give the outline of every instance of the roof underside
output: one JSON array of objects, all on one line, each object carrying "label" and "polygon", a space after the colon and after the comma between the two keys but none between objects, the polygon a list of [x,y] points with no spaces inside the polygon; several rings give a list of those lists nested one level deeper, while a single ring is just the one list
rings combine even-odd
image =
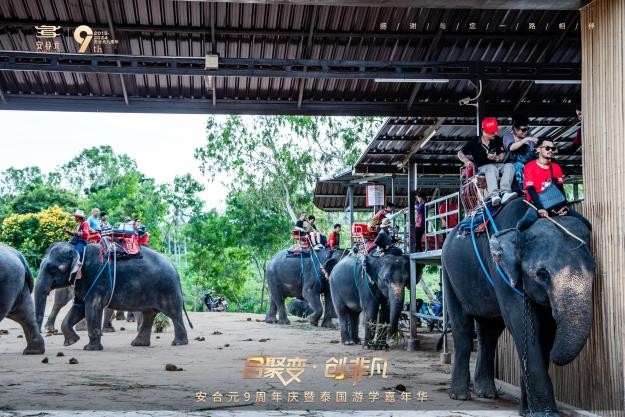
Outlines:
[{"label": "roof underside", "polygon": [[[331,6],[326,4],[224,3],[159,0],[58,1],[46,0],[4,0],[0,4],[0,109],[145,112],[198,113],[369,115],[436,117],[472,117],[472,108],[458,106],[458,100],[476,94],[472,81],[484,80],[483,105],[502,117],[518,109],[531,116],[556,117],[571,115],[571,103],[579,99],[580,85],[536,85],[533,80],[580,80],[580,31],[578,10],[438,9],[395,7],[369,7]],[[119,42],[118,46],[103,45],[103,55],[84,54],[76,56],[78,45],[71,36],[75,27],[82,24],[110,32]],[[61,55],[35,53],[35,25],[50,24],[62,26]],[[450,79],[449,83],[416,83],[376,82],[375,78],[404,78]],[[205,69],[204,56],[213,53],[219,55],[219,69]],[[464,0],[454,5],[487,4],[495,8],[511,3],[504,1],[479,2]],[[578,1],[544,2],[568,8]],[[533,3],[519,0],[519,8]]]}]

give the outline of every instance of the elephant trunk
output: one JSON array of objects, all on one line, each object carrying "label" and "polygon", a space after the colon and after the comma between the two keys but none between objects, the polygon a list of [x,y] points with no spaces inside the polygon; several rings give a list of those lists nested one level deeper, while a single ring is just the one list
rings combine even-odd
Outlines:
[{"label": "elephant trunk", "polygon": [[34,292],[36,321],[40,330],[42,325],[45,311],[47,297],[50,292],[50,285],[49,280],[43,275],[45,274],[40,273],[39,277],[38,277]]},{"label": "elephant trunk", "polygon": [[560,366],[570,363],[582,350],[588,338],[592,324],[592,279],[587,279],[594,275],[590,273],[580,275],[566,271],[556,276],[554,280],[554,288],[552,296],[552,309],[557,328],[553,346],[550,353],[551,361]]},{"label": "elephant trunk", "polygon": [[389,294],[390,316],[390,328],[391,334],[397,333],[398,329],[398,324],[401,313],[403,309],[404,301],[404,286],[400,284],[391,284]]}]

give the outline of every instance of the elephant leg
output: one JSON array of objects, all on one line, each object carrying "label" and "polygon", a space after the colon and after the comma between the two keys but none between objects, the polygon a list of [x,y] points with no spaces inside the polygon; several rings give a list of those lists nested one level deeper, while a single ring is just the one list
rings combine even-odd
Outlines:
[{"label": "elephant leg", "polygon": [[321,326],[328,328],[335,328],[334,323],[333,325],[332,319],[336,317],[336,314],[333,302],[332,301],[329,290],[326,290],[325,295],[325,303],[323,307],[324,311],[323,312],[323,320]]},{"label": "elephant leg", "polygon": [[377,327],[376,344],[376,349],[385,349],[389,348],[387,341],[387,337],[390,336],[390,328],[389,324],[390,320],[390,309],[387,303],[379,306],[379,318],[378,322],[380,326]]},{"label": "elephant leg", "polygon": [[55,290],[54,304],[51,312],[45,325],[45,329],[50,332],[55,332],[55,322],[59,312],[72,298],[73,291],[69,288],[64,288]]},{"label": "elephant leg", "polygon": [[137,331],[139,331],[142,325],[143,320],[143,316],[142,312],[137,312],[139,311],[135,312],[134,313],[136,319],[137,327]]},{"label": "elephant leg", "polygon": [[450,398],[457,400],[469,400],[471,397],[469,388],[470,382],[470,373],[469,368],[470,356],[473,344],[474,324],[473,318],[464,314],[462,307],[451,286],[448,281],[444,268],[443,270],[443,278],[445,299],[453,333],[454,345],[454,363],[450,393]]},{"label": "elephant leg", "polygon": [[154,319],[157,313],[157,310],[148,310],[142,312],[142,319],[141,326],[136,337],[131,343],[132,346],[149,346]]},{"label": "elephant leg", "polygon": [[174,328],[175,336],[174,340],[172,342],[172,346],[180,345],[184,345],[188,344],[187,332],[184,323],[182,311],[178,311],[177,313],[169,316],[172,320]]},{"label": "elephant leg", "polygon": [[67,346],[71,345],[77,342],[80,338],[77,333],[73,329],[75,325],[85,317],[85,306],[73,305],[68,313],[62,322],[61,329],[63,333],[65,338],[64,345]]},{"label": "elephant leg", "polygon": [[84,350],[89,350],[96,351],[103,350],[103,347],[101,343],[102,329],[102,322],[103,310],[101,307],[90,304],[85,304],[85,311],[88,328],[89,343],[84,346]]},{"label": "elephant leg", "polygon": [[27,342],[27,347],[23,350],[23,355],[42,354],[45,352],[45,344],[40,332],[39,327],[36,321],[34,305],[28,287],[24,286],[20,295],[12,311],[6,316],[21,325]]},{"label": "elephant leg", "polygon": [[103,333],[111,332],[115,332],[116,331],[112,324],[112,319],[114,311],[114,310],[105,307],[104,314],[102,330]]},{"label": "elephant leg", "polygon": [[543,416],[547,415],[558,416],[552,384],[548,371],[548,363],[544,359],[549,357],[549,352],[551,348],[553,335],[548,334],[556,330],[545,316],[540,319],[534,306],[530,304],[527,316],[527,324],[524,320],[524,303],[522,299],[518,298],[511,302],[507,303],[506,308],[502,310],[506,326],[512,335],[521,361],[522,373],[522,379],[525,390],[525,401],[521,400],[520,412],[529,415],[531,410],[533,416]]},{"label": "elephant leg", "polygon": [[475,383],[475,394],[479,397],[492,399],[497,398],[497,391],[494,380],[495,374],[495,370],[494,363],[498,339],[506,326],[501,318],[491,320],[483,319],[476,319],[478,326],[478,336],[479,348],[474,377]]},{"label": "elephant leg", "polygon": [[320,297],[320,293],[314,286],[310,285],[303,289],[303,296],[310,306],[313,311],[308,317],[309,322],[314,326],[317,326],[321,317],[323,313],[323,308]]},{"label": "elephant leg", "polygon": [[358,335],[359,331],[359,320],[360,312],[349,312],[349,319],[348,323],[350,340],[355,344],[360,344],[361,341]]},{"label": "elephant leg", "polygon": [[284,296],[280,295],[275,299],[276,306],[277,308],[278,320],[278,324],[283,324],[287,325],[291,323],[288,319],[287,312],[285,306],[285,300]]},{"label": "elephant leg", "polygon": [[345,345],[352,345],[353,343],[352,339],[350,335],[349,327],[350,321],[350,312],[344,304],[339,304],[336,309],[339,321],[340,332],[341,336],[341,343]]},{"label": "elephant leg", "polygon": [[379,310],[379,305],[372,301],[366,305],[364,309],[365,327],[365,337],[364,344],[365,348],[369,348],[374,347],[374,341],[375,333],[377,325],[377,318]]},{"label": "elephant leg", "polygon": [[126,321],[129,322],[135,322],[136,319],[135,316],[134,312],[128,312],[126,316]]},{"label": "elephant leg", "polygon": [[270,296],[269,305],[269,309],[266,315],[265,320],[266,323],[276,323],[277,321],[277,316],[276,318],[277,311],[277,307],[275,302],[273,296]]},{"label": "elephant leg", "polygon": [[87,322],[86,324],[86,319],[83,319],[79,321],[75,326],[76,331],[87,331],[88,329]]},{"label": "elephant leg", "polygon": [[125,312],[123,311],[119,311],[118,309],[115,314],[115,319],[118,320],[126,320]]}]

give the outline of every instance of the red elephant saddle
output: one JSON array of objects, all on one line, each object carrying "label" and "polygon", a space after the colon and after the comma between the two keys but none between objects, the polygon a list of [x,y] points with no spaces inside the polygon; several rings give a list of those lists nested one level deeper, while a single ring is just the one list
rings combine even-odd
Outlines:
[{"label": "red elephant saddle", "polygon": [[141,258],[141,247],[139,243],[139,239],[136,233],[119,230],[115,230],[109,237],[103,237],[100,241],[100,251],[102,257],[109,257],[114,255],[119,260],[134,258]]}]

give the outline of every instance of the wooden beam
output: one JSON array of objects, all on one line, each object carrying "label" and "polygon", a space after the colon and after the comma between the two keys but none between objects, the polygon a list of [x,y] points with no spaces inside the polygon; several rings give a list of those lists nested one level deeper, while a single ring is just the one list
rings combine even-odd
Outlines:
[{"label": "wooden beam", "polygon": [[[110,7],[109,0],[105,0],[104,4],[105,12],[110,32],[113,39],[116,39],[115,30],[113,26],[111,13],[110,12]],[[124,100],[127,107],[129,102],[127,90],[124,78],[124,74],[119,74]],[[116,52],[118,48],[118,44],[112,46]],[[117,66],[121,68],[121,61],[117,60]]]}]

